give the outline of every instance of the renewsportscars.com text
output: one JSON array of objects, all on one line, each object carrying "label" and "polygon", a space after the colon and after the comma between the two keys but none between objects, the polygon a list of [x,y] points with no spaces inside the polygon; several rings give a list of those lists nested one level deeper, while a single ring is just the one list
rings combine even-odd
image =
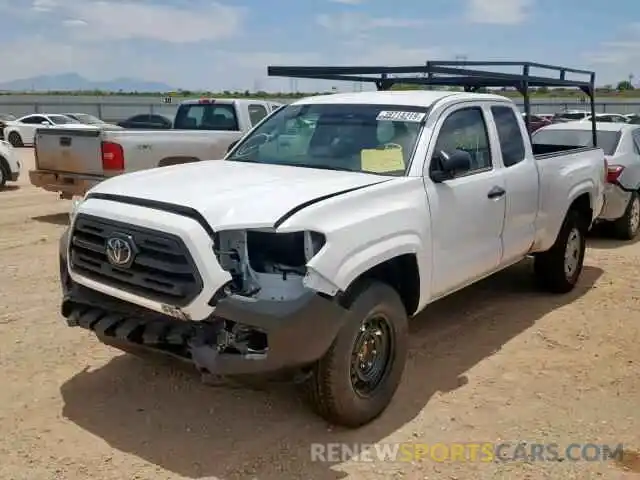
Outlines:
[{"label": "renewsportscars.com text", "polygon": [[311,445],[310,456],[312,461],[336,463],[350,461],[373,462],[405,462],[424,461],[447,462],[542,462],[575,461],[600,462],[621,459],[624,454],[623,444],[612,445],[591,443],[573,443],[563,446],[556,443],[531,443],[525,442],[503,443],[481,442],[483,443],[385,443],[369,444],[315,443]]}]

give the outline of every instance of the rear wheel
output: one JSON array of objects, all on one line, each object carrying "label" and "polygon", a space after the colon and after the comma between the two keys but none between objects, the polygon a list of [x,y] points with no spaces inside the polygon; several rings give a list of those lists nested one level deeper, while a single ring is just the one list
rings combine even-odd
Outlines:
[{"label": "rear wheel", "polygon": [[406,361],[408,336],[407,315],[403,304],[396,290],[385,284],[374,281],[362,286],[350,307],[347,321],[340,331],[326,355],[314,366],[312,374],[305,384],[306,392],[313,407],[323,418],[334,424],[355,428],[368,423],[376,418],[387,408],[399,385]]},{"label": "rear wheel", "polygon": [[8,137],[8,140],[10,144],[14,147],[21,147],[23,146],[23,142],[21,137],[19,133],[15,132],[11,132]]},{"label": "rear wheel", "polygon": [[623,240],[631,240],[636,237],[640,228],[640,198],[637,192],[632,192],[632,194],[624,214],[621,218],[613,222],[613,231],[615,236]]},{"label": "rear wheel", "polygon": [[534,272],[537,283],[543,289],[555,293],[567,293],[575,287],[582,271],[586,246],[585,236],[587,229],[583,220],[577,211],[571,210],[567,215],[559,233],[555,243],[548,251],[537,254],[534,263]]},{"label": "rear wheel", "polygon": [[2,162],[0,162],[0,189],[4,188],[9,178],[9,173],[4,166]]}]

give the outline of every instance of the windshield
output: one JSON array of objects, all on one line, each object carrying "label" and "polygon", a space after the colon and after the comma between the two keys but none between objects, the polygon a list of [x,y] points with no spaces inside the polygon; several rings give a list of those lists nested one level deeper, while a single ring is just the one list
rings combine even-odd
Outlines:
[{"label": "windshield", "polygon": [[69,117],[67,117],[63,115],[49,115],[49,118],[53,123],[58,124],[68,124],[79,123],[79,122]]},{"label": "windshield", "polygon": [[[552,145],[563,146],[586,147],[592,146],[592,130],[551,129],[537,131],[532,137],[532,143],[535,145]],[[597,139],[598,147],[603,149],[605,155],[613,155],[617,148],[620,137],[620,131],[609,131],[597,130]]]},{"label": "windshield", "polygon": [[250,134],[232,151],[226,160],[270,164],[275,164],[400,176],[404,175],[411,159],[422,124],[428,110],[422,107],[390,105],[352,104],[311,104],[287,106],[275,113]]}]

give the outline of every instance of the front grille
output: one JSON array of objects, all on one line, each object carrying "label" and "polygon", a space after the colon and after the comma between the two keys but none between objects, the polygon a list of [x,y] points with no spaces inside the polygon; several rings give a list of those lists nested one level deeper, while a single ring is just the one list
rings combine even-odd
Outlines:
[{"label": "front grille", "polygon": [[[71,237],[69,256],[72,271],[98,282],[159,302],[177,306],[186,306],[202,291],[202,281],[194,262],[184,242],[177,236],[163,232],[83,214],[77,214]],[[107,239],[123,235],[130,236],[137,248],[137,252],[131,264],[125,268],[114,266],[109,262],[106,252]]]}]

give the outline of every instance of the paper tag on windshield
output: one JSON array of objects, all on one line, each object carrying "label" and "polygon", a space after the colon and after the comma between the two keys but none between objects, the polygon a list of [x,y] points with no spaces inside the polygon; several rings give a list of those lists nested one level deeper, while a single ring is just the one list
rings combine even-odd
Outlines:
[{"label": "paper tag on windshield", "polygon": [[426,113],[422,112],[396,111],[380,111],[376,118],[377,121],[388,121],[409,122],[418,123],[422,122],[426,115]]},{"label": "paper tag on windshield", "polygon": [[405,165],[403,155],[403,150],[399,145],[382,149],[363,149],[361,152],[361,169],[363,172],[380,173],[385,173],[401,171],[405,170]]}]

